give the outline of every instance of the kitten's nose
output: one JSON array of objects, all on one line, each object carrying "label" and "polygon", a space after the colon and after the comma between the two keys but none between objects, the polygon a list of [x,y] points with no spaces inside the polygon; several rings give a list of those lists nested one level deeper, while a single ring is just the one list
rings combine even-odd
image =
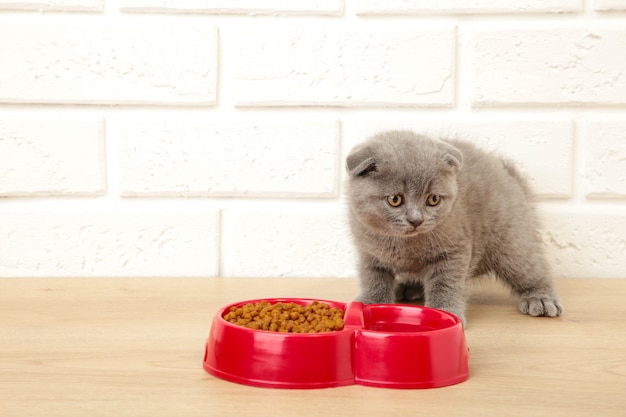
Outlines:
[{"label": "kitten's nose", "polygon": [[415,228],[416,228],[422,224],[424,220],[422,213],[417,207],[413,207],[415,208],[410,208],[406,213],[406,220]]},{"label": "kitten's nose", "polygon": [[414,218],[413,219],[409,218],[407,220],[412,226],[416,228],[422,224],[423,223],[423,219],[419,218],[418,219]]}]

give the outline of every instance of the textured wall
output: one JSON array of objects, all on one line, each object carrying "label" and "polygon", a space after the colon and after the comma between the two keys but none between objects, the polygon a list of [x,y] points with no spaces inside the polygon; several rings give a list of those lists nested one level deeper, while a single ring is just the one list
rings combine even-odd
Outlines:
[{"label": "textured wall", "polygon": [[431,134],[462,136],[517,160],[534,184],[544,225],[544,236],[555,275],[575,277],[626,277],[626,0],[137,0],[0,0],[0,276],[355,276],[354,253],[346,230],[343,161],[352,145],[385,128],[408,128]]}]

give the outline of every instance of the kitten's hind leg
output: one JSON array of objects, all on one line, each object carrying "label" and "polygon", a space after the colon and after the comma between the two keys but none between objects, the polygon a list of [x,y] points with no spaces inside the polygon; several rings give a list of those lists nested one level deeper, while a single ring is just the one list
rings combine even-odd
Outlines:
[{"label": "kitten's hind leg", "polygon": [[519,297],[519,310],[524,314],[536,317],[541,316],[553,317],[560,316],[563,312],[563,308],[553,287],[548,265],[541,248],[537,247],[535,252],[526,256],[518,256],[512,256],[506,257],[497,264],[496,275],[507,283]]}]

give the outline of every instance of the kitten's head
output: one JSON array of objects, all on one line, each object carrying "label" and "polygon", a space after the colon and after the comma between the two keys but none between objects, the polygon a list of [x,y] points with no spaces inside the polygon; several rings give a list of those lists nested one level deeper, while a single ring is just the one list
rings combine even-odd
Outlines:
[{"label": "kitten's head", "polygon": [[462,156],[458,149],[445,142],[428,138],[408,131],[390,131],[375,136],[354,148],[347,157],[346,166],[349,175],[348,184],[348,195],[351,212],[357,221],[371,232],[385,236],[407,237],[430,231],[443,221],[450,212],[458,191],[456,177],[462,165]]}]

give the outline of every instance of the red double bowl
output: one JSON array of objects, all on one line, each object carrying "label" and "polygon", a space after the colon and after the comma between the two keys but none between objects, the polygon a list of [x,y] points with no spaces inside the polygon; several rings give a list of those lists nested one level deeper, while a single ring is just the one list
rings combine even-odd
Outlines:
[{"label": "red double bowl", "polygon": [[324,388],[356,384],[392,388],[429,388],[447,386],[465,381],[469,375],[468,363],[469,354],[461,321],[455,315],[441,310],[413,305],[345,303],[326,300],[318,300],[345,311],[343,329],[331,332],[307,334],[285,333],[251,329],[227,322],[224,318],[231,308],[266,301],[272,304],[279,302],[306,305],[313,303],[313,299],[275,298],[277,299],[250,300],[222,307],[215,315],[207,342],[203,365],[210,374],[229,381],[255,386],[279,388]]}]

